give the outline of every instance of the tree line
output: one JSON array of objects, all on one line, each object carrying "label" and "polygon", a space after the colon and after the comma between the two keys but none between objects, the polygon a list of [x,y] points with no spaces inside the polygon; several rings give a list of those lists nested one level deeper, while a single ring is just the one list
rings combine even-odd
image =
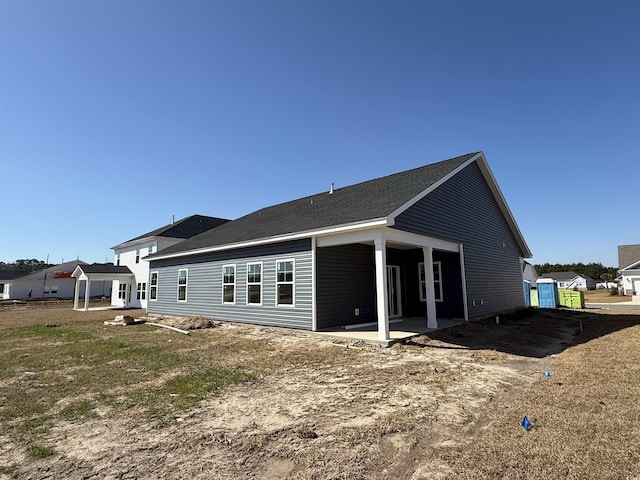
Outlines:
[{"label": "tree line", "polygon": [[19,259],[14,262],[8,263],[0,262],[0,272],[28,274],[52,266],[52,264],[48,264],[42,260],[34,259]]},{"label": "tree line", "polygon": [[618,274],[617,268],[613,267],[606,267],[599,263],[590,263],[586,264],[582,263],[562,264],[555,263],[557,264],[544,263],[539,265],[533,265],[538,275],[541,275],[553,272],[574,272],[580,275],[592,278],[597,281],[604,280],[610,281],[616,278]]}]

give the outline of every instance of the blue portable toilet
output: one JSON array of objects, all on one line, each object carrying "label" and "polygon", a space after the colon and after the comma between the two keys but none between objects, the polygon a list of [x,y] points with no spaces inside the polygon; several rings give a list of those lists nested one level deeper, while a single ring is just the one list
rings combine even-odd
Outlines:
[{"label": "blue portable toilet", "polygon": [[525,307],[530,307],[531,305],[531,285],[530,281],[524,280],[524,291]]},{"label": "blue portable toilet", "polygon": [[536,281],[538,296],[539,307],[544,308],[557,308],[558,304],[558,297],[557,284],[553,279],[543,278]]}]

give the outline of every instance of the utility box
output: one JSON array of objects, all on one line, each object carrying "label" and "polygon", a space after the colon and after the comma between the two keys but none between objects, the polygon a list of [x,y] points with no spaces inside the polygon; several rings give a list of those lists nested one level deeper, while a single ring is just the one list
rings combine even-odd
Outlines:
[{"label": "utility box", "polygon": [[563,289],[558,290],[559,303],[560,305],[571,308],[585,308],[584,295],[582,291],[567,290]]},{"label": "utility box", "polygon": [[556,282],[552,279],[542,278],[544,279],[538,279],[536,282],[538,294],[538,302],[540,308],[558,308],[558,291]]}]

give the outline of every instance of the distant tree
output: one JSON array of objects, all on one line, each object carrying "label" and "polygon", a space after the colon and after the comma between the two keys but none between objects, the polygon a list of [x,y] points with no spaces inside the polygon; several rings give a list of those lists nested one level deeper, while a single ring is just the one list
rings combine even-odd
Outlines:
[{"label": "distant tree", "polygon": [[12,273],[28,274],[52,266],[41,260],[33,259],[19,259],[12,263],[0,262],[0,271]]},{"label": "distant tree", "polygon": [[594,279],[601,279],[603,274],[609,274],[611,279],[615,278],[617,275],[617,269],[613,267],[606,267],[599,263],[593,263],[586,264],[579,262],[580,263],[564,264],[554,264],[546,263],[534,266],[538,275],[541,275],[553,272],[564,272],[571,271],[584,276]]}]

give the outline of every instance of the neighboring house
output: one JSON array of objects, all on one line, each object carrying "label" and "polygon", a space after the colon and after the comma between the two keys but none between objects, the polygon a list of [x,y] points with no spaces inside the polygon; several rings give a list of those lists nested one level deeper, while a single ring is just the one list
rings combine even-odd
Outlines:
[{"label": "neighboring house", "polygon": [[[28,274],[24,274],[7,280],[0,280],[0,284],[2,284],[2,299],[11,299],[42,298],[56,298],[69,299],[74,297],[75,280],[72,277],[72,273],[77,265],[82,265],[87,263],[80,260],[74,260],[33,272]],[[92,296],[110,296],[111,292],[111,284],[101,284],[95,283],[90,292]]]},{"label": "neighboring house", "polygon": [[631,245],[618,245],[619,273],[621,277],[623,292],[624,295],[629,295],[640,296],[640,244],[635,244]]},{"label": "neighboring house", "polygon": [[[112,247],[114,251],[114,264],[96,264],[92,268],[74,272],[74,276],[79,283],[84,282],[85,288],[93,282],[111,279],[111,305],[119,307],[146,308],[147,304],[149,273],[149,265],[144,257],[185,240],[229,221],[224,219],[200,215],[192,215],[159,228]],[[113,267],[127,267],[114,269]],[[78,308],[77,303],[73,308]]]},{"label": "neighboring house", "polygon": [[336,189],[262,209],[155,253],[148,258],[150,265],[148,312],[157,314],[198,315],[215,319],[314,330],[377,321],[379,340],[389,339],[389,319],[396,317],[422,317],[430,328],[437,326],[437,317],[470,319],[518,309],[524,306],[522,261],[532,256],[481,151],[347,187]]},{"label": "neighboring house", "polygon": [[540,275],[540,278],[549,278],[555,280],[559,289],[595,290],[596,286],[596,281],[587,276],[577,274],[576,272],[550,272]]},{"label": "neighboring house", "polygon": [[530,282],[531,286],[534,288],[539,277],[536,271],[534,266],[530,263],[524,260],[523,265],[523,280]]}]

